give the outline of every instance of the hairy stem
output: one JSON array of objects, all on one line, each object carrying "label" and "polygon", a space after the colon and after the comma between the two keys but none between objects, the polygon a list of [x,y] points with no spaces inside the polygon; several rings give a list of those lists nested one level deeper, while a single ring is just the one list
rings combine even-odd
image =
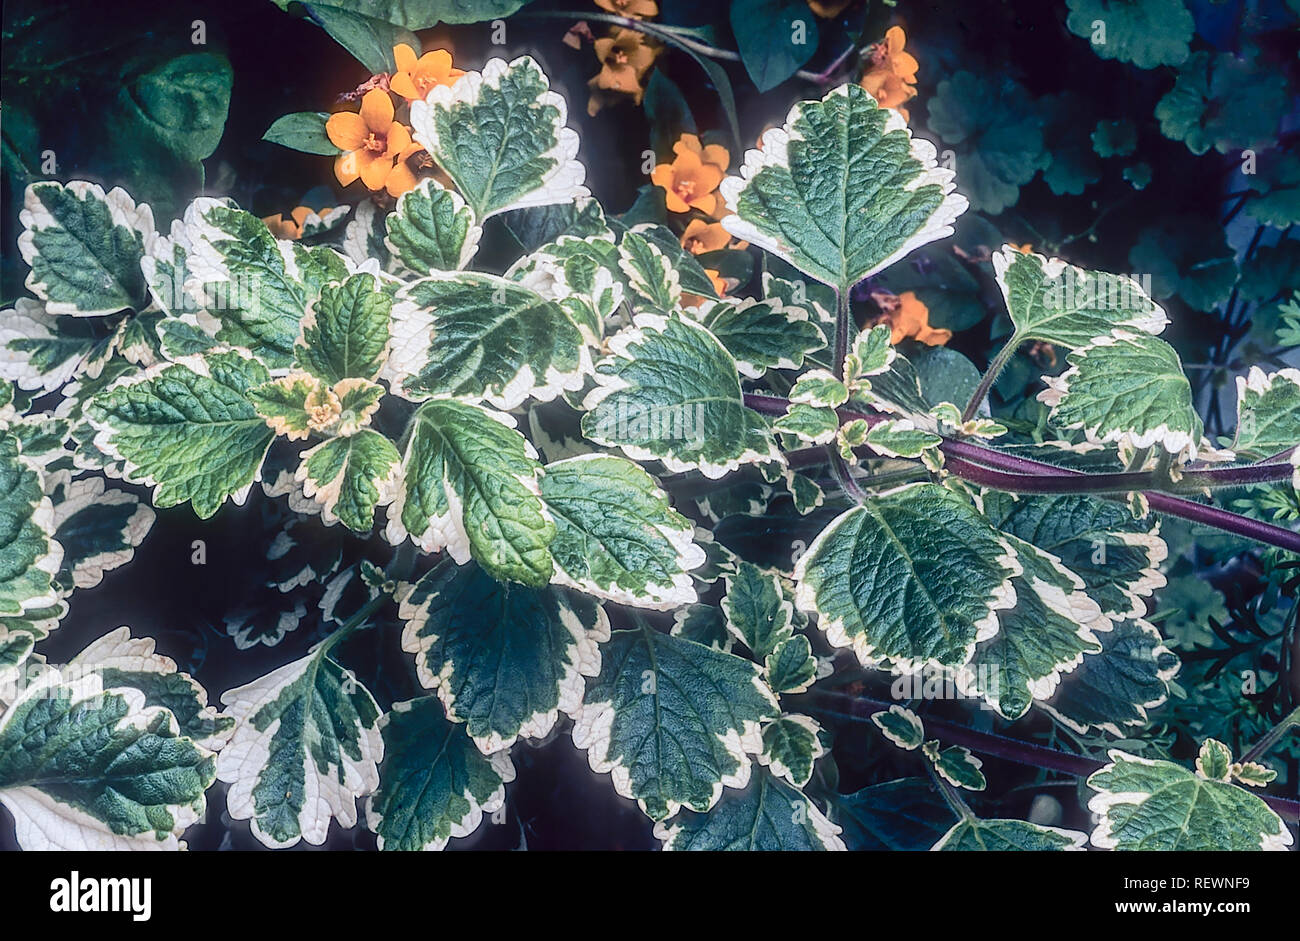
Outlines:
[{"label": "hairy stem", "polygon": [[1273,728],[1263,736],[1243,754],[1239,760],[1243,763],[1258,760],[1264,755],[1289,731],[1293,728],[1300,725],[1300,706],[1297,706]]},{"label": "hairy stem", "polygon": [[1002,348],[990,363],[979,384],[962,413],[962,421],[968,421],[973,418],[991,390],[1003,370],[1020,345],[1021,341],[1018,334],[1013,334],[1009,341]]}]

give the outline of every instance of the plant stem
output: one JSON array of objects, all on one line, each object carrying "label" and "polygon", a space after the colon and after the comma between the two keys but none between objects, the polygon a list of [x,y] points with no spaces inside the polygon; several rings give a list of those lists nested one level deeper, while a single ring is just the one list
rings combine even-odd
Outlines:
[{"label": "plant stem", "polygon": [[1300,725],[1300,706],[1297,706],[1273,728],[1263,736],[1241,756],[1240,761],[1244,763],[1257,760],[1267,753],[1284,735],[1294,727]]},{"label": "plant stem", "polygon": [[[1005,453],[966,441],[947,439],[939,446],[948,459],[948,470],[973,483],[1014,492],[1064,493],[1119,492],[1153,486],[1159,482],[1148,472],[1135,479],[1124,475],[1095,475]],[[1216,507],[1191,501],[1166,492],[1141,490],[1153,510],[1199,523],[1300,554],[1300,533]],[[1295,470],[1289,464],[1277,463],[1187,470],[1178,488],[1192,490],[1204,487],[1238,486],[1288,478]],[[745,405],[766,414],[784,414],[789,402],[786,398],[745,393]],[[843,421],[862,419],[872,426],[886,417],[843,407],[837,411]]]},{"label": "plant stem", "polygon": [[990,363],[979,384],[962,413],[962,421],[968,421],[974,417],[980,406],[986,398],[997,379],[1022,342],[1017,334],[1013,334],[1011,338],[1002,348]]},{"label": "plant stem", "polygon": [[832,369],[833,373],[837,379],[843,380],[845,376],[845,360],[849,351],[850,333],[850,328],[852,320],[851,305],[851,288],[843,287],[837,293],[837,306],[834,341]]},{"label": "plant stem", "polygon": [[978,818],[966,803],[960,792],[939,774],[931,762],[926,760],[926,769],[932,779],[938,787],[939,791],[956,815],[961,819],[969,821],[977,820]]},{"label": "plant stem", "polygon": [[[1010,738],[990,732],[983,732],[943,719],[925,716],[926,729],[932,731],[945,742],[963,746],[985,755],[1040,769],[1078,777],[1085,777],[1102,768],[1105,762]],[[887,709],[895,703],[864,696],[814,689],[807,694],[834,703],[846,711],[837,713],[855,720],[868,721],[872,713]],[[1277,797],[1263,796],[1263,800],[1284,819],[1291,822],[1300,821],[1300,802]]]}]

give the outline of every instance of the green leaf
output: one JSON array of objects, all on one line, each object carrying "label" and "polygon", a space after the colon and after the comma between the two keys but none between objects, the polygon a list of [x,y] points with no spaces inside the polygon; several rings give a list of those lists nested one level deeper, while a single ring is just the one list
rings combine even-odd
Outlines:
[{"label": "green leaf", "polygon": [[768,369],[801,369],[806,355],[826,347],[825,338],[819,326],[811,321],[805,308],[784,305],[777,299],[762,300],[748,298],[739,300],[725,300],[705,307],[699,319],[732,355],[741,374],[750,379],[760,379]]},{"label": "green leaf", "polygon": [[596,443],[621,449],[634,460],[658,459],[672,472],[699,469],[706,477],[717,478],[745,464],[779,461],[779,451],[764,419],[744,405],[739,377],[732,357],[704,327],[679,316],[667,318],[644,314],[609,341],[611,356],[596,366],[596,386],[583,401],[582,433]]},{"label": "green leaf", "polygon": [[872,714],[871,720],[891,743],[903,750],[912,751],[920,747],[924,742],[924,727],[919,717],[909,709],[899,705],[893,705],[889,709]]},{"label": "green leaf", "polygon": [[262,220],[230,205],[204,196],[190,204],[185,213],[185,236],[193,248],[187,259],[190,275],[184,289],[211,314],[212,323],[203,328],[221,342],[247,349],[273,369],[289,367],[310,297],[304,278],[309,273],[301,269],[294,243],[274,238]]},{"label": "green leaf", "polygon": [[848,390],[844,383],[827,370],[815,369],[801,375],[790,389],[790,398],[792,402],[817,406],[837,408],[848,400]]},{"label": "green leaf", "polygon": [[689,572],[705,562],[704,552],[693,543],[694,524],[673,510],[668,498],[650,475],[632,462],[611,455],[589,454],[547,464],[539,490],[557,532],[550,548],[556,566],[553,581],[602,598],[637,607],[666,610],[694,602],[697,597]]},{"label": "green leaf", "polygon": [[721,604],[728,630],[750,649],[756,659],[763,662],[779,644],[792,636],[793,604],[786,600],[779,577],[765,572],[757,566],[747,562],[740,562],[735,573],[725,579],[727,590]]},{"label": "green leaf", "polygon": [[839,839],[840,828],[828,820],[804,794],[761,767],[743,790],[729,790],[713,809],[706,813],[684,813],[670,825],[662,821],[655,826],[655,837],[663,841],[663,850],[732,851],[758,851],[762,852],[844,850],[844,843]]},{"label": "green leaf", "polygon": [[1186,215],[1177,216],[1143,230],[1129,253],[1129,261],[1135,271],[1150,272],[1152,280],[1151,295],[1158,300],[1175,294],[1196,310],[1209,311],[1228,300],[1238,275],[1234,251],[1228,243],[1223,228],[1211,220]]},{"label": "green leaf", "polygon": [[1206,739],[1201,745],[1195,767],[1198,776],[1214,781],[1228,781],[1232,772],[1232,752],[1226,745],[1213,739]]},{"label": "green leaf", "polygon": [[381,712],[370,694],[351,673],[329,658],[327,647],[318,647],[314,652],[221,696],[225,715],[238,722],[233,736],[217,758],[217,777],[231,786],[227,793],[227,811],[233,820],[251,819],[252,835],[271,848],[294,846],[301,840],[313,845],[323,844],[332,818],[346,828],[357,823],[356,798],[374,791],[379,782],[378,765],[385,747],[377,723]]},{"label": "green leaf", "polygon": [[795,572],[799,610],[818,615],[821,628],[835,647],[851,646],[865,666],[886,662],[909,673],[929,664],[958,668],[970,660],[977,642],[991,638],[997,632],[997,611],[1015,605],[1015,594],[1009,579],[1021,571],[1013,549],[964,498],[939,486],[926,483],[881,496],[836,518],[799,559]]},{"label": "green leaf", "polygon": [[[332,6],[360,14],[413,30],[430,29],[442,23],[451,24],[473,23],[511,16],[531,0],[333,0]],[[282,8],[287,8],[291,0],[273,0]]]},{"label": "green leaf", "polygon": [[104,321],[51,315],[41,302],[24,297],[15,299],[13,307],[0,312],[0,378],[17,384],[20,389],[41,393],[53,391],[80,376],[97,377],[123,338],[122,324],[105,328]]},{"label": "green leaf", "polygon": [[505,784],[515,778],[515,770],[505,750],[485,757],[467,737],[464,725],[446,720],[439,702],[431,696],[394,704],[380,721],[385,750],[378,789],[367,799],[367,827],[377,834],[378,849],[399,851],[440,850],[453,838],[467,836],[480,826],[484,814],[492,814],[505,805]]},{"label": "green leaf", "polygon": [[956,164],[960,171],[961,190],[969,197],[971,207],[981,212],[996,214],[1018,202],[1021,187],[1029,183],[1038,170],[1051,163],[1044,147],[1042,112],[1023,86],[998,72],[983,74],[961,71],[939,83],[936,93],[928,103],[930,129],[955,148]]},{"label": "green leaf", "polygon": [[636,232],[628,231],[623,234],[619,244],[620,268],[627,282],[629,298],[634,312],[668,316],[681,306],[682,294],[679,272],[658,244]]},{"label": "green leaf", "polygon": [[624,275],[620,265],[620,254],[611,233],[607,232],[580,238],[566,235],[520,259],[509,270],[505,276],[531,288],[547,299],[557,301],[579,327],[588,343],[598,344],[604,333],[605,320],[614,314],[624,297]]},{"label": "green leaf", "polygon": [[401,456],[394,445],[383,435],[373,430],[364,429],[352,435],[329,439],[303,453],[296,479],[304,485],[304,495],[320,504],[323,520],[327,525],[338,520],[355,532],[368,533],[372,527],[375,509],[392,501],[397,493],[397,477]]},{"label": "green leaf", "polygon": [[550,90],[546,74],[531,57],[523,56],[508,64],[502,59],[489,60],[481,73],[469,72],[453,85],[433,88],[425,100],[412,103],[411,120],[415,138],[451,178],[480,223],[488,217],[511,209],[567,202],[586,195],[584,166],[575,159],[579,144],[577,133],[566,126],[567,108],[564,98]]},{"label": "green leaf", "polygon": [[804,787],[811,778],[814,764],[826,751],[821,741],[822,727],[811,717],[797,714],[784,714],[764,726],[762,734],[764,748],[759,757],[760,763],[769,767],[772,774],[797,787]]},{"label": "green leaf", "polygon": [[1238,454],[1263,458],[1300,444],[1300,370],[1288,368],[1267,374],[1257,366],[1252,366],[1246,377],[1237,377],[1237,432],[1233,447]]},{"label": "green leaf", "polygon": [[49,499],[43,492],[41,475],[31,462],[20,456],[18,442],[12,435],[3,432],[0,436],[0,519],[5,520],[0,532],[0,614],[7,617],[20,616],[56,604],[58,596],[51,582],[62,565],[63,549],[54,539],[54,513]]},{"label": "green leaf", "polygon": [[791,403],[787,408],[786,414],[773,421],[773,430],[784,434],[793,435],[802,441],[812,444],[826,444],[834,440],[836,432],[840,426],[839,416],[833,408],[796,403]]},{"label": "green leaf", "polygon": [[310,154],[332,156],[342,153],[329,139],[324,128],[329,115],[323,112],[297,112],[284,115],[274,121],[263,136],[263,140],[281,145],[292,150]]},{"label": "green leaf", "polygon": [[410,191],[401,196],[394,211],[386,217],[386,245],[403,268],[420,277],[432,272],[463,269],[475,254],[482,234],[481,227],[474,224],[473,215],[459,194],[446,189],[431,179],[426,179]]},{"label": "green leaf", "polygon": [[953,786],[973,791],[984,791],[988,783],[981,770],[982,761],[972,755],[968,748],[957,746],[951,746],[940,751],[938,740],[925,742],[922,748],[923,754],[930,760],[936,772],[945,780]]},{"label": "green leaf", "polygon": [[86,477],[71,481],[54,491],[53,536],[63,549],[63,560],[57,576],[57,584],[65,590],[94,587],[100,583],[105,572],[131,562],[135,550],[152,528],[155,518],[154,511],[133,494],[117,489],[105,490],[104,479],[97,477]]},{"label": "green leaf", "polygon": [[16,682],[22,674],[23,665],[31,654],[38,639],[36,633],[12,628],[6,624],[0,624],[0,687],[9,687]]},{"label": "green leaf", "polygon": [[[730,7],[730,20],[743,64],[759,92],[766,92],[787,80],[812,57],[818,46],[819,36],[818,26],[807,5],[799,0],[732,0]],[[801,42],[795,43],[796,28]]]},{"label": "green leaf", "polygon": [[1087,778],[1087,785],[1098,793],[1089,801],[1089,809],[1100,817],[1090,840],[1098,848],[1123,850],[1208,851],[1284,850],[1293,843],[1293,836],[1283,822],[1261,799],[1234,785],[1202,776],[1169,761],[1145,759],[1115,749],[1107,753],[1111,763]]},{"label": "green leaf", "polygon": [[794,694],[806,691],[816,679],[817,665],[808,638],[802,635],[796,635],[778,642],[771,653],[764,659],[764,670],[767,681],[775,693]]},{"label": "green leaf", "polygon": [[942,438],[932,432],[916,428],[913,422],[908,419],[879,421],[866,432],[865,444],[876,452],[887,457],[902,457],[913,458],[920,457],[924,452],[941,444]]},{"label": "green leaf", "polygon": [[76,181],[66,184],[42,181],[28,186],[19,219],[24,229],[17,241],[22,258],[32,269],[24,284],[44,303],[47,313],[56,315],[94,316],[142,306],[147,295],[140,265],[145,245],[154,235],[153,215],[148,205],[138,205],[120,187],[106,193],[94,183]]},{"label": "green leaf", "polygon": [[350,277],[340,284],[326,285],[301,321],[302,335],[295,347],[295,355],[302,368],[328,383],[335,383],[348,378],[372,380],[377,377],[387,357],[389,341],[389,315],[392,299],[379,286],[373,274],[361,273]]},{"label": "green leaf", "polygon": [[96,431],[95,446],[111,457],[124,462],[123,479],[155,488],[152,503],[163,508],[190,501],[197,516],[205,519],[213,515],[229,496],[242,505],[253,483],[259,479],[262,462],[274,435],[248,398],[249,389],[269,378],[263,365],[238,352],[222,352],[161,365],[121,379],[91,399],[87,412]]},{"label": "green leaf", "polygon": [[658,822],[674,815],[681,806],[704,813],[717,803],[725,787],[741,788],[750,780],[751,754],[762,752],[761,723],[780,714],[775,697],[762,681],[757,666],[746,659],[648,629],[615,632],[603,648],[600,674],[589,681],[583,702],[575,717],[574,744],[586,750],[593,771],[612,774],[616,792],[637,801],[644,812]]},{"label": "green leaf", "polygon": [[[1102,59],[1115,59],[1133,64],[1142,69],[1152,69],[1162,65],[1180,65],[1188,57],[1188,46],[1194,34],[1195,23],[1183,0],[1066,0],[1069,11],[1067,25],[1071,32],[1090,41],[1093,51]],[[1098,21],[1105,31],[1098,32]]]},{"label": "green leaf", "polygon": [[502,224],[527,252],[533,252],[565,236],[580,238],[608,236],[609,227],[600,203],[592,197],[579,197],[571,202],[530,207],[510,211],[502,217]]},{"label": "green leaf", "polygon": [[917,778],[904,778],[867,787],[851,794],[830,796],[830,817],[842,827],[842,839],[850,851],[882,850],[928,850],[937,842],[953,822],[953,812],[928,780]]},{"label": "green leaf", "polygon": [[958,675],[957,682],[968,691],[978,692],[1007,719],[1023,717],[1035,699],[1042,700],[1052,697],[1063,675],[1081,664],[1085,655],[1102,650],[1096,632],[1109,631],[1114,625],[1084,589],[1084,580],[1064,566],[1052,554],[1011,536],[1023,572],[1011,580],[1018,600],[1012,608],[998,612],[999,628],[997,635],[977,646],[973,660]]},{"label": "green leaf", "polygon": [[701,263],[703,256],[695,255],[685,248],[676,234],[664,225],[646,222],[633,226],[631,233],[654,245],[668,261],[676,276],[683,292],[711,300],[718,296],[711,279]]},{"label": "green leaf", "polygon": [[1244,148],[1264,149],[1276,143],[1279,122],[1291,105],[1285,75],[1260,63],[1255,54],[1242,55],[1199,51],[1190,56],[1179,71],[1173,88],[1156,104],[1155,113],[1164,135],[1173,140],[1183,140],[1194,155],[1204,154],[1212,147],[1222,154]]},{"label": "green leaf", "polygon": [[433,399],[421,406],[410,421],[408,443],[401,467],[401,488],[388,514],[387,540],[397,545],[408,535],[427,554],[444,549],[460,564],[472,557],[495,577],[539,587],[549,583],[554,568],[548,546],[555,537],[556,527],[547,517],[538,493],[541,470],[531,446],[515,429],[512,417],[453,400]]},{"label": "green leaf", "polygon": [[1145,614],[1147,597],[1167,582],[1160,570],[1169,552],[1155,521],[1139,521],[1122,505],[1084,495],[1033,496],[991,491],[983,495],[983,511],[990,522],[1004,532],[1029,542],[1060,559],[1065,568],[1083,579],[1087,593],[1101,606],[1103,613],[1114,620]]},{"label": "green leaf", "polygon": [[200,749],[219,751],[233,732],[235,722],[228,717],[218,716],[216,705],[209,705],[206,691],[192,676],[178,671],[175,661],[156,653],[154,640],[146,637],[132,638],[130,628],[124,626],[105,634],[81,651],[69,664],[69,670],[77,669],[97,673],[106,689],[130,688],[143,694],[146,708],[162,707],[169,711],[176,721],[180,735],[193,741]]},{"label": "green leaf", "polygon": [[176,720],[166,709],[146,704],[146,694],[131,688],[104,689],[101,677],[92,671],[66,681],[53,668],[29,684],[0,718],[0,801],[15,818],[17,843],[27,850],[89,850],[178,849],[182,833],[205,814],[205,791],[213,780],[214,756],[177,732]]},{"label": "green leaf", "polygon": [[1030,852],[1083,850],[1088,837],[1084,833],[1012,819],[981,819],[967,816],[963,818],[944,834],[931,849],[943,851],[1025,851]]},{"label": "green leaf", "polygon": [[1104,443],[1114,442],[1137,449],[1159,445],[1170,453],[1194,459],[1202,443],[1203,426],[1194,406],[1191,385],[1184,374],[1178,354],[1170,344],[1147,334],[1119,330],[1069,354],[1070,368],[1057,378],[1044,377],[1047,387],[1037,398],[1051,408],[1051,420],[1061,428],[1081,430],[1088,441]]},{"label": "green leaf", "polygon": [[560,712],[573,716],[581,704],[584,676],[595,676],[603,659],[598,644],[609,638],[609,623],[602,608],[594,600],[550,587],[533,589],[498,582],[477,565],[458,566],[444,560],[416,583],[400,604],[399,616],[407,622],[402,638],[403,651],[414,654],[419,680],[425,687],[436,690],[452,721],[466,723],[469,737],[485,755],[507,749],[519,738],[544,738],[554,726]]},{"label": "green leaf", "polygon": [[822,100],[797,103],[788,114],[785,126],[764,133],[762,150],[748,150],[740,177],[728,177],[719,188],[734,215],[725,217],[722,224],[731,234],[774,253],[807,274],[843,292],[862,279],[880,271],[923,244],[952,234],[952,222],[966,209],[967,201],[954,193],[953,172],[938,167],[933,144],[911,136],[902,117],[895,111],[879,108],[871,96],[854,84],[833,89]]},{"label": "green leaf", "polygon": [[392,310],[393,345],[386,374],[394,393],[416,401],[432,396],[482,398],[502,409],[513,409],[529,397],[550,402],[563,391],[578,391],[592,369],[590,354],[579,329],[562,307],[524,286],[496,275],[447,271],[408,284],[400,290]]},{"label": "green leaf", "polygon": [[1149,298],[1137,281],[1127,276],[1088,271],[1039,254],[1023,253],[1008,245],[993,255],[993,268],[1015,330],[1009,342],[1017,345],[1030,340],[1058,344],[1073,349],[1086,346],[1116,330],[1159,335],[1169,322],[1162,309]]},{"label": "green leaf", "polygon": [[1128,156],[1136,150],[1137,142],[1137,128],[1130,119],[1100,120],[1091,134],[1091,138],[1095,152],[1101,157]]},{"label": "green leaf", "polygon": [[1085,733],[1095,728],[1123,737],[1126,728],[1148,722],[1148,711],[1163,704],[1168,697],[1169,681],[1181,666],[1178,658],[1164,643],[1156,627],[1138,618],[1116,623],[1111,631],[1097,635],[1102,647],[1101,653],[1085,655],[1082,663],[1062,683],[1056,694],[1044,704],[1046,710],[1075,731]]},{"label": "green leaf", "polygon": [[220,142],[226,122],[233,78],[231,66],[224,56],[205,52],[195,52],[177,56],[142,74],[126,75],[117,95],[117,119],[113,127],[135,151],[135,160],[149,157],[159,150],[202,171],[199,162],[211,156]]},{"label": "green leaf", "polygon": [[371,14],[372,3],[357,3],[352,0],[337,0],[331,4],[309,3],[304,4],[311,18],[371,73],[392,73],[395,69],[393,47],[400,42],[406,42],[418,50],[420,44],[413,33],[396,25],[377,9]]}]

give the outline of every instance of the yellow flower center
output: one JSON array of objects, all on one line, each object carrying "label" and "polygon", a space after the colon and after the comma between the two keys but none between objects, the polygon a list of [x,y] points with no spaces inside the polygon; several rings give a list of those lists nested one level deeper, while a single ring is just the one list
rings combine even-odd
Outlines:
[{"label": "yellow flower center", "polygon": [[674,189],[677,195],[684,201],[688,202],[694,196],[696,187],[695,181],[691,180],[680,180],[675,182]]},{"label": "yellow flower center", "polygon": [[686,239],[684,246],[691,254],[701,254],[704,248],[702,241],[695,237],[690,237]]},{"label": "yellow flower center", "polygon": [[383,153],[386,149],[386,139],[378,135],[372,131],[363,142],[362,149],[375,153]]}]

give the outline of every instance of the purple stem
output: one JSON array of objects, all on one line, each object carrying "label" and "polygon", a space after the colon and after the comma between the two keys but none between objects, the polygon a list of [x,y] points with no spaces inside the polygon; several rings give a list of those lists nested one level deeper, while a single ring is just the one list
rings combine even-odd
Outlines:
[{"label": "purple stem", "polygon": [[[1133,489],[1153,480],[1150,474],[1090,474],[1004,453],[965,441],[946,440],[939,446],[948,459],[946,467],[959,477],[984,486],[1016,492],[1059,493],[1112,492]],[[1152,509],[1295,552],[1300,553],[1300,533],[1225,510],[1158,491],[1142,490]],[[1294,470],[1289,463],[1269,463],[1185,471],[1183,480],[1206,486],[1236,485],[1286,479]],[[783,415],[789,403],[787,398],[748,393],[744,395],[745,406],[765,414]],[[843,407],[837,411],[843,420],[863,419],[873,426],[886,418]],[[806,463],[816,463],[825,458],[817,456]]]},{"label": "purple stem", "polygon": [[[956,723],[926,715],[924,719],[927,729],[937,732],[944,742],[963,746],[979,753],[1029,766],[1080,777],[1085,777],[1102,768],[1105,762],[1014,739],[988,732],[982,732]],[[898,703],[844,693],[816,690],[816,699],[833,702],[849,716],[865,718]],[[1300,802],[1279,797],[1263,796],[1263,800],[1283,819],[1293,823],[1300,820]]]}]

